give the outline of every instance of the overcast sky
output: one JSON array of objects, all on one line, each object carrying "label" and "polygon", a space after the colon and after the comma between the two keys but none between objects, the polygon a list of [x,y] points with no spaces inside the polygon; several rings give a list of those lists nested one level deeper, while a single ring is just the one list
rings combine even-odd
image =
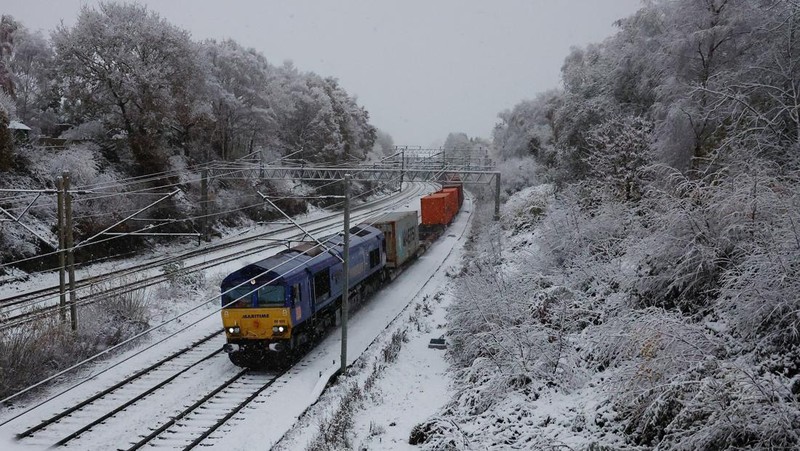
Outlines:
[{"label": "overcast sky", "polygon": [[[499,112],[560,84],[560,67],[571,46],[598,42],[614,33],[613,21],[636,12],[642,0],[394,0],[314,0],[245,0],[222,2],[218,0],[140,0],[171,22],[190,31],[195,40],[230,38],[264,53],[274,65],[291,59],[299,69],[337,78],[347,91],[355,95],[370,113],[372,124],[392,135],[396,145],[440,146],[449,132],[464,132],[471,136],[489,137]],[[72,26],[82,4],[96,4],[94,0],[5,0],[0,12],[12,15],[29,29],[49,32],[62,21]]]}]

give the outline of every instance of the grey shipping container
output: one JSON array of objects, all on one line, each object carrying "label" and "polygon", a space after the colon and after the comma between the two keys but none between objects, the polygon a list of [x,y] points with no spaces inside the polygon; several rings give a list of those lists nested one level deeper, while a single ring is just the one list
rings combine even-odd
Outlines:
[{"label": "grey shipping container", "polygon": [[387,247],[386,251],[387,257],[387,267],[392,268],[398,267],[404,263],[411,257],[415,255],[419,246],[418,227],[418,217],[416,211],[398,212],[388,213],[378,218],[372,225],[380,230],[384,233]]}]

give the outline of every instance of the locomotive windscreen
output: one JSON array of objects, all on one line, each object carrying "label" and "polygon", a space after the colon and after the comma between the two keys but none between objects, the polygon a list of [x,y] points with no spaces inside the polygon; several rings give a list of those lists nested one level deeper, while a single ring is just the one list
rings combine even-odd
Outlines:
[{"label": "locomotive windscreen", "polygon": [[283,286],[275,286],[270,285],[259,288],[258,293],[258,307],[277,306],[283,306],[285,298],[285,290]]},{"label": "locomotive windscreen", "polygon": [[253,288],[250,286],[242,286],[233,289],[222,295],[222,306],[228,308],[244,308],[252,306],[252,296]]}]

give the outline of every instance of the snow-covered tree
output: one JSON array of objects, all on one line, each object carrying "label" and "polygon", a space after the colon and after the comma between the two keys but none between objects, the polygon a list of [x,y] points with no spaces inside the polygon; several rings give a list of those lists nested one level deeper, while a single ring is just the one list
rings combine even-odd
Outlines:
[{"label": "snow-covered tree", "polygon": [[221,42],[206,41],[201,44],[210,71],[209,78],[209,91],[214,125],[211,142],[218,155],[224,160],[250,153],[256,148],[266,146],[270,135],[274,134],[274,113],[271,109],[267,82],[271,68],[264,56],[252,49],[246,49],[234,41],[226,40]]},{"label": "snow-covered tree", "polygon": [[10,63],[16,94],[16,111],[21,121],[47,135],[55,133],[55,125],[58,121],[56,116],[60,98],[56,89],[54,67],[54,53],[46,38],[40,32],[32,33],[20,25],[15,34],[15,51]]},{"label": "snow-covered tree", "polygon": [[2,15],[0,18],[0,89],[9,95],[13,97],[15,93],[15,89],[12,72],[10,67],[10,61],[13,55],[15,46],[14,43],[15,33],[20,25],[9,15]]},{"label": "snow-covered tree", "polygon": [[9,127],[9,118],[8,114],[0,103],[0,171],[8,171],[11,167],[13,159],[13,143]]},{"label": "snow-covered tree", "polygon": [[376,129],[376,136],[375,143],[373,147],[373,151],[377,154],[384,156],[389,156],[395,153],[395,145],[392,136],[388,133],[380,129]]},{"label": "snow-covered tree", "polygon": [[122,134],[130,148],[139,173],[159,172],[165,169],[168,155],[164,147],[170,138],[185,132],[195,119],[194,106],[202,92],[202,83],[198,78],[197,50],[190,40],[187,32],[170,24],[154,12],[135,4],[100,3],[96,9],[85,5],[73,27],[60,26],[52,35],[59,77],[63,86],[68,116],[78,123],[94,118],[103,122],[111,134]]}]

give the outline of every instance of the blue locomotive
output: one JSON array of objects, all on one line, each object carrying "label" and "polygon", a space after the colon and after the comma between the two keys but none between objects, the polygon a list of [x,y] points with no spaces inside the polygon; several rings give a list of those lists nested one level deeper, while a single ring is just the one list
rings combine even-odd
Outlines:
[{"label": "blue locomotive", "polygon": [[[339,234],[321,239],[324,247],[314,243],[302,243],[273,256],[246,266],[228,275],[221,284],[222,298],[222,318],[227,340],[224,348],[233,363],[240,366],[259,366],[270,363],[276,354],[290,354],[313,342],[317,336],[334,324],[340,312],[343,283],[343,236]],[[350,229],[350,261],[349,265],[351,296],[355,302],[377,288],[386,274],[386,243],[384,233],[376,227],[363,224]]]}]

